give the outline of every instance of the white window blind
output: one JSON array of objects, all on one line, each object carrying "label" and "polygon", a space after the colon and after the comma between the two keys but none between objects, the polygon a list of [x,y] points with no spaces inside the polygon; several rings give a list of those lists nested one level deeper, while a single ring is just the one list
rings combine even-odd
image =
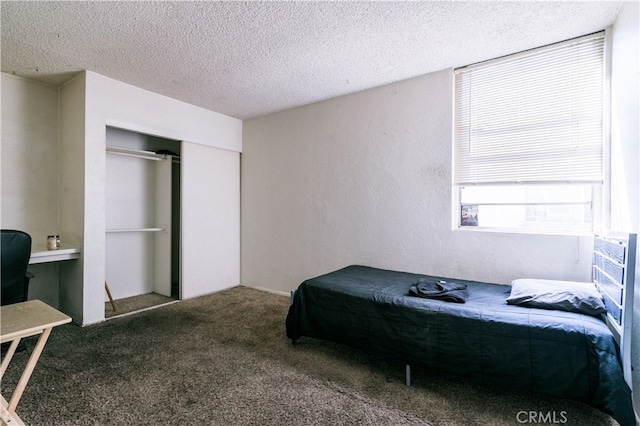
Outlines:
[{"label": "white window blind", "polygon": [[604,76],[604,32],[455,70],[454,183],[458,185],[493,183],[601,183],[603,179],[603,111]]}]

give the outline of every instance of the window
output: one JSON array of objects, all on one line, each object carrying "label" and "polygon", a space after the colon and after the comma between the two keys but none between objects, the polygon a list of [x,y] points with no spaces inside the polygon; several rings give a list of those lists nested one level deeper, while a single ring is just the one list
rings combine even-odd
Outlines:
[{"label": "window", "polygon": [[604,178],[604,32],[591,35],[455,70],[454,152],[453,179],[457,227],[469,227],[564,232],[591,231],[601,209]]}]

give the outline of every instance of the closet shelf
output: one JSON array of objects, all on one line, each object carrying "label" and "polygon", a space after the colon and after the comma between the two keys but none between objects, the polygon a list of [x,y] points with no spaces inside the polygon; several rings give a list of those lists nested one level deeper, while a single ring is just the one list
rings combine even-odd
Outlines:
[{"label": "closet shelf", "polygon": [[106,233],[118,233],[137,232],[160,232],[165,230],[162,228],[128,228],[126,229],[108,229],[107,228]]}]

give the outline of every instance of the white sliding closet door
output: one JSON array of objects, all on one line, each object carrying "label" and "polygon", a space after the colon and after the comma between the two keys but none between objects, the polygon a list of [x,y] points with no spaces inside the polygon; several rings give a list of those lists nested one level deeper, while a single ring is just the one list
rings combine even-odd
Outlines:
[{"label": "white sliding closet door", "polygon": [[181,150],[182,198],[182,217],[181,221],[182,233],[182,291],[183,299],[188,299],[239,285],[240,281],[240,153],[191,143],[183,142]]}]

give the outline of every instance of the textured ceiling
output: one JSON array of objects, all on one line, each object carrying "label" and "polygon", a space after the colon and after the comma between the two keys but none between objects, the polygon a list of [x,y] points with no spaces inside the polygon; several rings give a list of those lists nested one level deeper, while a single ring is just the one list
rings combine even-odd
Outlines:
[{"label": "textured ceiling", "polygon": [[59,86],[82,70],[88,70],[217,112],[244,119],[314,102],[444,69],[488,59],[600,30],[612,23],[621,5],[620,1],[496,2],[492,1],[332,2],[245,2],[115,1],[99,2],[1,1],[1,71]]}]

